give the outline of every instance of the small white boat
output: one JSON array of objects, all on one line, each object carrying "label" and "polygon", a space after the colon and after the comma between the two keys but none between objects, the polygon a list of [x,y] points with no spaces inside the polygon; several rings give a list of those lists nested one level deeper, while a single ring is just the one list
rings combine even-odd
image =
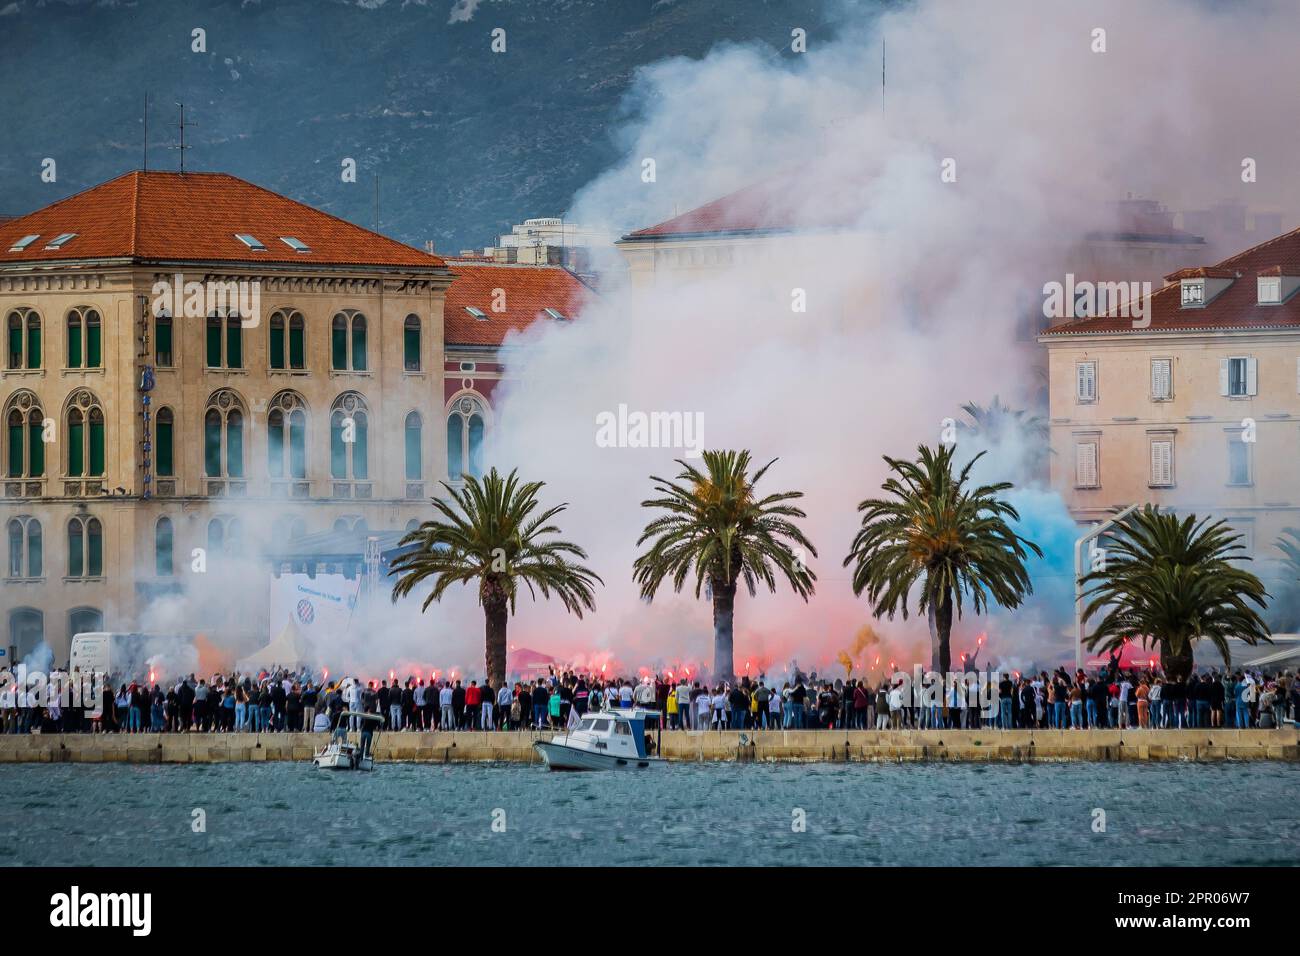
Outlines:
[{"label": "small white boat", "polygon": [[[374,766],[373,754],[384,719],[375,714],[345,711],[340,714],[338,728],[334,732],[328,744],[313,755],[312,762],[318,769],[371,771]],[[351,718],[358,718],[360,729],[358,742],[349,741],[347,728]]]},{"label": "small white boat", "polygon": [[650,732],[661,730],[660,712],[656,711],[633,709],[595,712],[583,716],[572,730],[555,736],[549,741],[535,741],[533,746],[549,769],[554,771],[617,770],[643,770],[663,767],[667,762],[655,754],[659,749],[657,741],[651,739]]}]

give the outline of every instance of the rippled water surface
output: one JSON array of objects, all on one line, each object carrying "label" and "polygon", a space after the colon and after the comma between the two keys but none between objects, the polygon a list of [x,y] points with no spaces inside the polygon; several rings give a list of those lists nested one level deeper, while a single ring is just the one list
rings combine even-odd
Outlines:
[{"label": "rippled water surface", "polygon": [[[372,774],[324,773],[304,763],[207,765],[12,765],[0,767],[0,865],[499,864],[503,863],[696,864],[1100,864],[1176,865],[1295,864],[1300,855],[1299,767],[1277,763],[1201,764],[903,765],[672,765],[662,773],[553,774],[535,766],[386,764]],[[1105,832],[1093,832],[1094,808],[1105,811]],[[207,832],[194,833],[195,809],[204,811]],[[795,831],[802,810],[807,829]]]}]

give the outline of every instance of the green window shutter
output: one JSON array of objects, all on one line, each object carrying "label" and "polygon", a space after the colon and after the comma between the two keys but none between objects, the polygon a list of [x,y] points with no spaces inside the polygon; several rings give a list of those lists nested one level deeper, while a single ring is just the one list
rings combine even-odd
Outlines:
[{"label": "green window shutter", "polygon": [[243,437],[242,418],[232,413],[228,418],[227,425],[227,475],[235,478],[244,477]]},{"label": "green window shutter", "polygon": [[365,371],[367,366],[366,344],[367,346],[366,331],[364,325],[359,323],[357,319],[354,319],[352,333],[352,368],[356,371]]},{"label": "green window shutter", "polygon": [[22,367],[22,355],[23,333],[21,325],[11,325],[9,329],[8,342],[8,356],[7,367],[15,369]]},{"label": "green window shutter", "polygon": [[305,442],[305,417],[299,413],[295,413],[290,422],[290,462],[291,478],[306,478]]},{"label": "green window shutter", "polygon": [[270,329],[270,368],[275,369],[285,369],[284,344],[284,330],[282,325],[272,325]]},{"label": "green window shutter", "polygon": [[40,523],[34,519],[28,522],[27,534],[28,577],[40,577],[43,573],[43,538]]},{"label": "green window shutter", "polygon": [[8,466],[7,473],[9,477],[19,477],[23,476],[24,458],[24,445],[23,426],[20,422],[16,424],[11,423],[8,427]]},{"label": "green window shutter", "polygon": [[368,478],[368,444],[367,440],[368,428],[363,418],[356,418],[355,438],[352,454],[352,464],[353,478],[363,480]]},{"label": "green window shutter", "polygon": [[90,452],[89,468],[88,475],[93,476],[102,476],[105,472],[105,442],[104,425],[102,421],[97,422],[92,420],[89,426]]},{"label": "green window shutter", "polygon": [[346,445],[343,440],[342,413],[337,413],[331,418],[330,441],[331,465],[331,476],[336,479],[343,479],[347,477],[347,469],[346,465],[347,457]]},{"label": "green window shutter", "polygon": [[87,538],[88,550],[87,572],[89,577],[100,577],[103,572],[103,553],[102,534],[97,524],[92,524],[88,531]]},{"label": "green window shutter", "polygon": [[29,326],[28,330],[27,369],[40,369],[42,360],[41,351],[41,331],[39,326]]},{"label": "green window shutter", "polygon": [[305,330],[301,327],[295,327],[291,325],[289,332],[289,363],[291,369],[303,369],[305,365]]},{"label": "green window shutter", "polygon": [[239,319],[228,319],[226,323],[226,367],[233,369],[243,369],[242,356],[242,328]]},{"label": "green window shutter", "polygon": [[158,320],[156,324],[155,342],[156,364],[161,367],[169,367],[173,365],[172,346],[173,331],[171,321]]},{"label": "green window shutter", "polygon": [[469,473],[477,477],[482,475],[483,462],[482,457],[482,446],[484,431],[484,420],[478,415],[471,415],[469,422],[469,443],[468,466]]},{"label": "green window shutter", "polygon": [[282,478],[284,467],[284,426],[282,421],[269,425],[267,430],[268,440],[268,473],[271,478]]},{"label": "green window shutter", "polygon": [[422,466],[421,437],[421,428],[419,422],[408,422],[405,429],[405,474],[407,480],[417,480],[421,478]]},{"label": "green window shutter", "polygon": [[210,368],[221,368],[221,326],[220,322],[209,321],[206,330],[206,366]]},{"label": "green window shutter", "polygon": [[82,526],[80,521],[74,520],[68,524],[68,577],[82,577],[84,569],[84,546]]},{"label": "green window shutter", "polygon": [[173,575],[173,530],[169,521],[160,521],[156,528],[156,575],[162,577]]},{"label": "green window shutter", "polygon": [[156,472],[159,476],[170,477],[174,476],[173,441],[173,425],[169,423],[158,423],[156,430],[156,445],[155,454]]},{"label": "green window shutter", "polygon": [[87,339],[86,356],[86,368],[99,368],[102,364],[102,328],[100,324],[91,324],[88,320],[86,332]]},{"label": "green window shutter", "polygon": [[204,427],[204,469],[206,477],[221,477],[221,430],[222,426],[220,416],[217,412],[213,411],[205,416]]},{"label": "green window shutter", "polygon": [[336,370],[346,370],[347,332],[346,328],[336,325],[332,328],[331,337],[331,369]]},{"label": "green window shutter", "polygon": [[73,369],[82,367],[82,345],[81,326],[79,321],[69,320],[67,327],[67,367]]},{"label": "green window shutter", "polygon": [[450,480],[456,481],[461,479],[463,471],[463,419],[459,414],[454,413],[449,416],[447,423],[448,473]]},{"label": "green window shutter", "polygon": [[68,463],[68,473],[70,477],[81,477],[84,473],[84,424],[69,424],[68,433],[69,450]]},{"label": "green window shutter", "polygon": [[420,370],[420,331],[416,328],[405,328],[404,333],[404,366],[406,370],[415,371]]},{"label": "green window shutter", "polygon": [[32,477],[43,477],[45,472],[45,444],[42,437],[43,425],[39,420],[29,421],[28,432],[29,474]]}]

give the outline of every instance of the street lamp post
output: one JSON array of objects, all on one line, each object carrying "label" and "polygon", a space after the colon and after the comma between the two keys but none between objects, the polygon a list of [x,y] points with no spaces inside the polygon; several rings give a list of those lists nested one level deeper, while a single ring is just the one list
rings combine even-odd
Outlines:
[{"label": "street lamp post", "polygon": [[1085,547],[1108,532],[1112,527],[1139,507],[1136,503],[1120,511],[1104,522],[1091,529],[1075,542],[1075,657],[1076,671],[1082,668],[1082,661],[1085,620],[1083,610],[1083,588],[1081,579],[1084,575],[1084,565]]}]

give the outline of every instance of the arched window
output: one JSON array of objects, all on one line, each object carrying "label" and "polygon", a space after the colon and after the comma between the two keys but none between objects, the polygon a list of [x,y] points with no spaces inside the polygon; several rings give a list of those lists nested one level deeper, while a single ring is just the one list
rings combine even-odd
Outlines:
[{"label": "arched window", "polygon": [[69,633],[73,635],[84,633],[100,632],[104,630],[103,613],[98,609],[91,607],[80,607],[72,610],[69,614]]},{"label": "arched window", "polygon": [[43,612],[33,608],[16,608],[9,613],[9,644],[15,648],[16,661],[20,661],[41,646],[44,642]]},{"label": "arched window", "polygon": [[105,474],[105,421],[103,411],[96,397],[88,390],[83,389],[74,393],[69,400],[66,415],[67,477],[99,477]]},{"label": "arched window", "polygon": [[101,317],[97,310],[85,306],[71,309],[67,317],[67,365],[68,369],[87,368],[98,368],[102,366],[102,326]]},{"label": "arched window", "polygon": [[244,542],[242,522],[237,518],[227,515],[218,515],[209,520],[206,531],[206,537],[208,557],[235,556],[242,554]]},{"label": "arched window", "polygon": [[43,477],[45,472],[45,444],[42,439],[44,414],[34,393],[24,390],[14,394],[5,405],[4,416],[6,435],[4,446],[7,461],[4,475],[13,478],[29,477],[34,478]]},{"label": "arched window", "polygon": [[155,366],[163,368],[168,368],[174,366],[173,343],[173,317],[164,309],[155,316],[155,333],[154,337],[155,355]]},{"label": "arched window", "polygon": [[7,317],[6,350],[6,368],[11,370],[28,369],[39,369],[41,365],[41,321],[39,315],[33,310],[24,308],[11,311]]},{"label": "arched window", "polygon": [[68,577],[75,578],[91,577],[95,578],[103,575],[103,553],[102,526],[97,518],[79,515],[70,519],[68,525]]},{"label": "arched window", "polygon": [[155,528],[155,572],[157,576],[168,577],[174,575],[174,529],[170,518],[165,516],[158,519]]},{"label": "arched window", "polygon": [[419,371],[421,367],[421,322],[418,315],[412,314],[405,318],[403,332],[403,347],[404,369],[408,371]]},{"label": "arched window", "polygon": [[268,473],[272,479],[284,478],[301,479],[306,477],[306,450],[305,445],[307,429],[306,406],[301,396],[291,391],[281,391],[270,401],[268,416]]},{"label": "arched window", "polygon": [[331,369],[337,371],[353,371],[362,372],[367,370],[367,321],[364,315],[354,310],[344,310],[334,315],[331,325]]},{"label": "arched window", "polygon": [[486,427],[486,417],[483,406],[475,397],[463,396],[454,403],[447,420],[448,473],[451,481],[461,480],[465,474],[481,476],[483,467],[483,443]]},{"label": "arched window", "polygon": [[208,368],[243,369],[242,353],[243,331],[241,318],[235,311],[225,312],[214,312],[207,317],[205,345],[205,363]]},{"label": "arched window", "polygon": [[406,416],[404,432],[405,442],[405,475],[407,480],[418,480],[422,478],[422,419],[418,412],[412,411]]},{"label": "arched window", "polygon": [[420,519],[416,518],[408,519],[404,529],[408,532],[415,531],[420,527],[421,523]]},{"label": "arched window", "polygon": [[241,479],[244,475],[243,435],[244,413],[242,400],[230,389],[220,389],[209,398],[204,415],[204,475],[211,478],[229,477]]},{"label": "arched window", "polygon": [[295,310],[278,310],[272,314],[269,324],[269,340],[270,368],[276,370],[290,369],[301,370],[305,368],[305,323],[302,314]]},{"label": "arched window", "polygon": [[12,578],[41,578],[43,571],[43,544],[41,524],[38,519],[28,516],[18,516],[9,521],[7,527],[8,551],[8,576]]},{"label": "arched window", "polygon": [[163,406],[158,412],[155,421],[155,468],[157,476],[166,477],[174,477],[175,473],[174,458],[174,414],[171,408]]},{"label": "arched window", "polygon": [[364,398],[356,392],[345,392],[336,399],[331,409],[330,430],[331,478],[363,480],[368,479],[368,410]]}]

